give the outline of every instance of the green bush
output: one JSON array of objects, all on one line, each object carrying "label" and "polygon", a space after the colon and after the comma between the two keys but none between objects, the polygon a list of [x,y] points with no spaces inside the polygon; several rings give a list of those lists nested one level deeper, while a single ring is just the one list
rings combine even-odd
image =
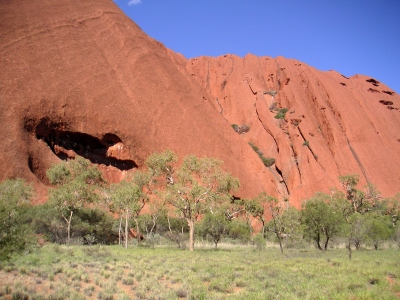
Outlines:
[{"label": "green bush", "polygon": [[264,94],[266,94],[270,95],[274,97],[278,92],[272,89],[268,91],[264,91]]},{"label": "green bush", "polygon": [[7,260],[15,253],[19,253],[35,244],[35,239],[32,235],[32,229],[24,221],[24,213],[29,210],[29,202],[33,194],[31,186],[26,184],[22,179],[8,179],[0,183],[0,260]]},{"label": "green bush", "polygon": [[288,111],[288,108],[281,108],[275,116],[276,119],[284,119],[287,111]]},{"label": "green bush", "polygon": [[250,127],[246,124],[243,124],[240,126],[236,124],[233,124],[231,125],[234,130],[239,134],[243,134],[248,132],[250,131]]},{"label": "green bush", "polygon": [[263,163],[266,167],[270,167],[275,163],[275,159],[269,157],[267,158],[263,156],[263,152],[256,146],[253,143],[249,142],[249,144],[252,148],[258,155],[262,161]]},{"label": "green bush", "polygon": [[261,249],[260,250],[265,248],[266,246],[266,244],[265,239],[264,239],[262,234],[260,233],[256,234],[253,238],[253,241],[254,245],[257,249]]},{"label": "green bush", "polygon": [[[75,211],[75,217],[72,221],[71,237],[73,237],[75,242],[89,245],[98,243],[103,244],[111,244],[119,238],[113,229],[114,218],[98,208],[82,208]],[[35,233],[43,235],[47,241],[58,243],[65,243],[67,236],[67,231],[62,216],[58,213],[54,207],[47,203],[45,204],[31,207],[25,216],[25,223],[30,224]]]},{"label": "green bush", "polygon": [[238,241],[242,243],[246,243],[250,241],[251,236],[249,228],[249,226],[244,222],[234,220],[229,223],[229,226],[226,235],[230,238],[234,240]]},{"label": "green bush", "polygon": [[275,163],[275,159],[273,158],[267,158],[263,156],[261,158],[263,162],[266,167],[270,167]]}]

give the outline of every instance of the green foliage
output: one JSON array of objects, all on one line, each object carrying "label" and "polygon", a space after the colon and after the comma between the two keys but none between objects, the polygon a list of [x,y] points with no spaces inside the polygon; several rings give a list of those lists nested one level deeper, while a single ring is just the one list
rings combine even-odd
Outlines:
[{"label": "green foliage", "polygon": [[97,186],[103,183],[101,173],[96,166],[92,166],[88,160],[82,158],[78,158],[68,162],[64,162],[51,166],[49,170],[46,173],[50,181],[55,187],[49,193],[50,202],[61,214],[67,225],[67,229],[68,235],[67,240],[68,244],[70,240],[70,230],[72,217],[74,212],[82,207],[87,203],[91,203],[97,201],[96,186]]},{"label": "green foliage", "polygon": [[303,142],[303,146],[307,146],[308,148],[309,144],[309,141],[306,140]]},{"label": "green foliage", "polygon": [[266,230],[270,232],[275,232],[275,223],[282,241],[285,248],[300,248],[304,247],[303,236],[303,228],[301,220],[301,213],[297,208],[291,207],[276,215],[275,220],[272,220],[266,224]]},{"label": "green foliage", "polygon": [[[80,208],[74,212],[74,217],[71,221],[71,238],[81,242],[83,244],[110,244],[114,243],[116,239],[116,235],[113,229],[113,225],[115,221],[113,217],[104,211],[97,208]],[[54,206],[48,203],[47,204],[32,206],[24,214],[24,223],[29,224],[36,234],[40,234],[46,241],[54,243],[63,243],[66,241],[68,233],[65,227],[65,221]]]},{"label": "green foliage", "polygon": [[286,115],[286,113],[288,110],[288,108],[281,108],[278,112],[274,117],[274,118],[279,119],[284,119]]},{"label": "green foliage", "polygon": [[220,213],[207,213],[200,224],[198,231],[200,235],[210,238],[214,243],[216,248],[221,239],[227,232],[229,228],[229,223],[226,219],[224,215]]},{"label": "green foliage", "polygon": [[249,142],[249,144],[252,148],[258,155],[262,161],[263,163],[266,167],[271,167],[275,162],[275,160],[276,159],[267,157],[269,158],[264,157],[263,152],[256,146],[253,143]]},{"label": "green foliage", "polygon": [[239,133],[237,134],[242,134],[246,133],[250,131],[250,127],[248,125],[244,124],[240,125],[240,126],[236,124],[233,124],[231,125],[235,132]]},{"label": "green foliage", "polygon": [[322,193],[317,193],[310,199],[303,204],[302,215],[302,221],[304,225],[306,234],[316,242],[318,249],[323,250],[327,250],[328,244],[331,238],[339,234],[341,230],[341,227],[344,222],[344,217],[336,212],[333,205],[329,202],[330,196]]},{"label": "green foliage", "polygon": [[170,150],[166,150],[166,151],[159,153],[156,152],[150,155],[146,161],[147,166],[151,172],[152,176],[155,177],[165,175],[167,180],[171,183],[172,176],[174,172],[174,165],[178,159],[178,157],[175,153]]},{"label": "green foliage", "polygon": [[249,230],[248,225],[244,222],[243,222],[236,219],[234,220],[233,220],[228,223],[229,225],[228,229],[227,234],[228,237],[234,240],[242,243],[246,243],[250,241],[251,237],[251,234]]},{"label": "green foliage", "polygon": [[275,162],[275,158],[269,158],[269,157],[267,158],[263,156],[260,157],[266,167],[271,167]]},{"label": "green foliage", "polygon": [[23,224],[23,211],[26,206],[28,206],[33,194],[31,186],[26,184],[22,179],[8,179],[0,183],[0,260],[5,260],[10,258],[12,254],[21,252],[28,248],[34,244],[34,240],[31,229],[27,224]]},{"label": "green foliage", "polygon": [[231,126],[234,130],[234,131],[238,133],[239,131],[240,126],[236,124],[231,124]]},{"label": "green foliage", "polygon": [[[349,236],[349,243],[354,245],[357,250],[361,249],[362,244],[368,240],[369,222],[369,215],[362,215],[356,212],[348,217],[347,222],[343,228],[345,234]],[[351,248],[351,245],[347,246]]]},{"label": "green foliage", "polygon": [[[148,200],[148,196],[142,189],[147,186],[151,178],[149,174],[141,171],[136,171],[132,181],[122,181],[116,184],[111,185],[109,193],[111,202],[110,206],[110,210],[119,214],[121,221],[124,214],[125,218],[125,248],[128,248],[128,240],[129,220],[132,216],[135,221],[136,225],[136,232],[138,241],[140,241],[140,229],[138,217],[141,211]],[[120,222],[119,231],[119,235],[121,235],[121,224]]]},{"label": "green foliage", "polygon": [[267,95],[275,96],[278,92],[272,89],[268,91],[264,91],[264,94],[269,94]]},{"label": "green foliage", "polygon": [[390,217],[384,215],[374,214],[373,214],[369,220],[368,237],[370,238],[373,245],[376,250],[378,249],[379,245],[381,242],[386,240],[390,237],[392,236],[394,229],[391,223]]},{"label": "green foliage", "polygon": [[176,208],[179,213],[187,222],[190,229],[189,233],[190,239],[190,250],[194,250],[194,225],[200,216],[206,213],[211,207],[215,207],[222,203],[230,200],[230,193],[239,187],[239,180],[221,169],[222,161],[214,158],[198,158],[194,155],[190,155],[184,158],[181,167],[175,172],[174,162],[177,160],[177,156],[169,150],[163,153],[155,153],[148,158],[147,164],[156,179],[166,178],[167,180],[165,188],[163,192],[158,194],[170,205]]},{"label": "green foliage", "polygon": [[263,236],[263,234],[259,233],[253,237],[253,243],[256,248],[260,250],[263,249],[265,249],[266,245],[266,242]]}]

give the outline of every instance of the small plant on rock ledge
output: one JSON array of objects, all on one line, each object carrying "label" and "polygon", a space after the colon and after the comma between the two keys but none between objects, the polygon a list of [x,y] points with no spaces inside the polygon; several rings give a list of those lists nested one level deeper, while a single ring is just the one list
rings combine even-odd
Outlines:
[{"label": "small plant on rock ledge", "polygon": [[249,144],[258,155],[266,167],[270,167],[275,163],[275,159],[269,157],[267,158],[263,156],[263,152],[256,146],[253,143],[249,142]]},{"label": "small plant on rock ledge", "polygon": [[287,111],[288,111],[288,108],[281,108],[275,116],[274,118],[279,119],[284,119]]},{"label": "small plant on rock ledge", "polygon": [[240,126],[236,124],[233,124],[231,125],[234,130],[239,134],[243,134],[249,132],[250,128],[248,125],[244,124],[243,124]]},{"label": "small plant on rock ledge", "polygon": [[264,94],[266,94],[270,95],[274,97],[278,92],[272,89],[268,91],[264,91]]},{"label": "small plant on rock ledge", "polygon": [[309,144],[309,141],[306,140],[303,142],[303,146],[307,146],[308,148]]}]

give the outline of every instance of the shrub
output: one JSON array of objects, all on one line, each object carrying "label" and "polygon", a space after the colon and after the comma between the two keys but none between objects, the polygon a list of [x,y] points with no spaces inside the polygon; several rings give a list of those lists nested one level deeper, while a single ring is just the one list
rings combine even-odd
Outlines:
[{"label": "shrub", "polygon": [[307,146],[308,148],[309,144],[309,141],[305,140],[303,144],[303,146]]},{"label": "shrub", "polygon": [[264,94],[266,94],[270,95],[274,97],[278,92],[272,89],[268,91],[264,91]]},{"label": "shrub", "polygon": [[266,167],[270,167],[275,163],[275,159],[273,158],[267,158],[263,156],[261,158],[263,162]]},{"label": "shrub", "polygon": [[288,108],[281,108],[275,116],[276,119],[284,119],[287,111],[288,111]]},{"label": "shrub", "polygon": [[239,134],[243,134],[249,132],[250,128],[247,124],[243,124],[240,126],[236,124],[233,124],[231,125],[234,130]]},{"label": "shrub", "polygon": [[277,102],[272,102],[269,108],[270,111],[276,111],[277,110],[276,105],[277,107]]},{"label": "shrub", "polygon": [[253,241],[255,247],[260,250],[265,248],[266,244],[262,234],[260,233],[259,233],[255,235]]},{"label": "shrub", "polygon": [[267,158],[263,156],[263,152],[256,146],[253,143],[249,142],[249,144],[258,155],[262,161],[263,163],[266,167],[270,167],[275,163],[275,159],[269,157]]}]

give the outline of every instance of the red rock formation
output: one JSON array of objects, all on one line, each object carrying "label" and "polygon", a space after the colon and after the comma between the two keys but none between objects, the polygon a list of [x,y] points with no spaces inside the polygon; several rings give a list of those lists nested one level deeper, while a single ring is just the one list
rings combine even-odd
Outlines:
[{"label": "red rock formation", "polygon": [[0,82],[1,100],[0,123],[3,130],[3,138],[0,144],[0,178],[20,176],[34,183],[41,197],[45,197],[47,181],[45,172],[48,167],[59,159],[81,155],[100,165],[107,178],[114,182],[121,179],[126,172],[142,166],[147,156],[155,151],[174,150],[181,156],[194,153],[200,156],[218,157],[224,161],[226,169],[241,179],[242,186],[237,195],[254,195],[264,189],[276,195],[273,186],[269,187],[272,177],[265,169],[254,151],[231,129],[230,125],[209,103],[208,94],[203,91],[198,83],[181,72],[176,62],[170,58],[168,50],[161,44],[147,36],[141,29],[125,16],[111,0],[66,1],[44,0],[21,1],[3,1],[0,7]]},{"label": "red rock formation", "polygon": [[[364,76],[346,78],[335,72],[321,72],[297,61],[281,58],[256,57],[251,55],[241,58],[231,55],[215,58],[203,57],[187,60],[149,37],[109,0],[64,1],[46,0],[16,1],[2,1],[0,8],[0,104],[0,124],[3,129],[3,138],[0,144],[0,179],[18,176],[34,183],[41,199],[45,198],[48,182],[44,173],[50,164],[66,158],[81,155],[100,165],[105,177],[111,181],[119,181],[126,173],[143,166],[145,158],[154,151],[173,150],[182,156],[188,154],[217,157],[224,161],[225,168],[239,178],[242,184],[238,196],[251,197],[263,190],[274,196],[287,198],[298,207],[301,199],[319,191],[327,191],[331,187],[340,187],[337,177],[341,174],[360,173],[362,183],[372,182],[386,197],[399,191],[400,167],[400,97],[383,84]],[[247,143],[251,142],[262,150],[265,157],[275,158],[277,162],[268,169]],[[250,131],[240,135],[230,128],[233,123],[250,125]],[[275,119],[274,105],[278,108],[289,108],[284,119]]]},{"label": "red rock formation", "polygon": [[[186,65],[191,77],[196,79],[213,97],[215,109],[231,124],[248,124],[252,129],[247,133],[240,136],[243,140],[254,143],[268,156],[276,158],[276,165],[268,169],[277,178],[276,183],[282,193],[287,192],[292,202],[300,206],[300,201],[318,191],[328,192],[330,187],[341,188],[338,179],[339,175],[354,173],[361,175],[360,185],[364,185],[368,182],[377,186],[384,196],[390,196],[400,191],[400,145],[398,139],[400,135],[400,97],[383,84],[367,76],[358,75],[348,78],[334,71],[322,72],[295,60],[282,58],[258,57],[251,55],[242,58],[232,55],[226,55],[218,58],[202,57],[189,60]],[[273,118],[277,113],[275,108],[288,108],[284,120]]]}]

